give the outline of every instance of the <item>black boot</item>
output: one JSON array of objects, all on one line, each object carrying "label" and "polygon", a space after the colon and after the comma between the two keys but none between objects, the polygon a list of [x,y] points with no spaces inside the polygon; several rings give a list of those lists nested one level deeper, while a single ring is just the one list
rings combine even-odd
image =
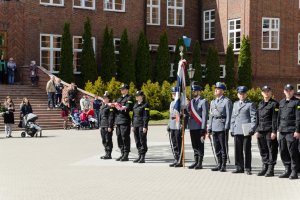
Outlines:
[{"label": "black boot", "polygon": [[105,150],[105,155],[100,157],[102,159],[103,159],[107,156],[108,152],[106,151]]},{"label": "black boot", "polygon": [[264,176],[266,173],[268,169],[268,165],[267,164],[263,164],[262,169],[257,175],[258,176]]},{"label": "black boot", "polygon": [[203,168],[202,165],[203,160],[203,156],[199,156],[199,159],[197,164],[194,169],[197,170],[198,169],[202,169]]},{"label": "black boot", "polygon": [[227,159],[225,158],[223,158],[222,161],[220,172],[226,172],[226,165]]},{"label": "black boot", "polygon": [[142,154],[140,160],[139,159],[138,163],[145,163],[145,154]]},{"label": "black boot", "polygon": [[176,158],[172,164],[169,164],[169,167],[174,167],[178,162],[178,160]]},{"label": "black boot", "polygon": [[222,162],[221,157],[218,157],[218,165],[215,167],[210,170],[212,171],[219,171],[221,168]]},{"label": "black boot", "polygon": [[102,158],[106,160],[107,159],[112,159],[111,154],[111,152],[107,152],[107,154]]},{"label": "black boot", "polygon": [[297,170],[292,170],[291,175],[290,174],[289,179],[298,179],[298,177]]},{"label": "black boot", "polygon": [[127,161],[129,161],[129,157],[128,159],[129,153],[124,153],[124,155],[121,159],[120,161],[122,162]]},{"label": "black boot", "polygon": [[123,151],[120,156],[120,157],[117,158],[116,161],[120,161],[123,157],[124,155]]},{"label": "black boot", "polygon": [[133,161],[134,163],[138,163],[141,158],[141,154],[139,154],[138,158]]},{"label": "black boot", "polygon": [[279,178],[289,178],[290,174],[291,174],[291,170],[290,167],[285,167],[285,170],[283,174],[279,175]]},{"label": "black boot", "polygon": [[199,159],[199,157],[198,156],[194,156],[194,158],[195,162],[187,168],[191,169],[194,169],[198,163]]},{"label": "black boot", "polygon": [[182,160],[183,159],[179,160],[178,158],[178,162],[173,166],[176,168],[183,167]]},{"label": "black boot", "polygon": [[274,175],[274,165],[269,165],[268,168],[267,173],[266,171],[265,177],[273,177]]}]

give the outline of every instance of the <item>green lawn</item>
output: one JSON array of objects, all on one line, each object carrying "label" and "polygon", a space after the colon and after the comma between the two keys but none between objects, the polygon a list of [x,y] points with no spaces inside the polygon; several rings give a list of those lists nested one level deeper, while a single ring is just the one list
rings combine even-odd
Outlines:
[{"label": "green lawn", "polygon": [[149,121],[149,125],[167,125],[169,120],[170,119],[164,119],[162,120],[151,120]]}]

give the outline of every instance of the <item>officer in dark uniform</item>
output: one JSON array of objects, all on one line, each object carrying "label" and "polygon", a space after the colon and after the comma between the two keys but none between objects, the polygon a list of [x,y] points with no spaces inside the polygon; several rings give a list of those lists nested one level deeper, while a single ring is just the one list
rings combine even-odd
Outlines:
[{"label": "officer in dark uniform", "polygon": [[114,121],[114,109],[108,105],[110,104],[111,98],[107,90],[103,96],[103,103],[100,108],[99,113],[99,126],[102,139],[102,143],[104,147],[106,155],[99,157],[102,159],[111,159],[111,154],[113,147],[112,137],[113,133]]},{"label": "officer in dark uniform", "polygon": [[258,146],[262,160],[263,164],[262,169],[256,176],[264,176],[269,177],[274,176],[274,165],[276,164],[278,151],[278,143],[276,135],[277,133],[277,120],[279,108],[278,102],[272,99],[272,92],[270,86],[264,86],[261,88],[262,92],[261,93],[264,99],[259,103],[257,111],[256,130],[256,134]]},{"label": "officer in dark uniform", "polygon": [[201,86],[197,85],[192,85],[192,92],[193,98],[189,104],[188,109],[189,114],[188,125],[190,132],[191,141],[193,150],[194,150],[194,157],[195,161],[192,165],[187,168],[191,169],[202,169],[202,165],[204,154],[204,144],[206,129],[207,121],[209,112],[208,108],[208,104],[207,100],[201,97],[200,94],[202,90]]},{"label": "officer in dark uniform", "polygon": [[252,175],[251,168],[251,163],[252,159],[251,150],[251,144],[252,136],[255,132],[256,118],[256,108],[254,103],[246,99],[247,97],[247,93],[248,89],[244,86],[238,86],[237,91],[239,100],[234,103],[233,108],[231,119],[231,123],[230,130],[231,134],[234,138],[235,160],[236,170],[231,173],[244,173],[244,169],[246,169],[246,175]]},{"label": "officer in dark uniform", "polygon": [[232,109],[232,104],[231,100],[224,96],[224,91],[226,90],[226,86],[220,82],[216,82],[214,94],[216,99],[212,100],[210,106],[210,111],[208,127],[208,133],[213,136],[215,151],[218,161],[218,165],[210,170],[214,171],[218,171],[225,172],[226,170],[227,155],[228,147],[227,140],[230,127],[230,121]]},{"label": "officer in dark uniform", "polygon": [[120,157],[115,160],[120,161],[126,161],[130,160],[128,158],[130,150],[130,129],[131,119],[129,113],[131,110],[132,112],[133,105],[133,101],[132,96],[128,95],[129,89],[129,85],[127,84],[122,84],[120,89],[122,96],[118,98],[115,104],[116,112],[115,125],[116,123],[116,131],[118,146],[121,152],[121,153]]},{"label": "officer in dark uniform", "polygon": [[136,92],[135,97],[136,95],[136,102],[133,107],[133,109],[132,131],[133,131],[137,149],[138,149],[138,153],[139,157],[132,162],[136,163],[145,163],[145,156],[147,152],[148,149],[147,144],[147,140],[148,124],[150,117],[150,111],[149,104],[145,101],[145,97],[143,91],[142,92],[141,90]]},{"label": "officer in dark uniform", "polygon": [[181,153],[182,141],[182,134],[180,128],[181,127],[177,127],[176,122],[176,112],[174,109],[176,93],[177,89],[176,87],[172,87],[171,90],[172,94],[172,98],[173,100],[170,104],[170,110],[169,108],[170,113],[170,117],[167,129],[170,135],[170,140],[172,151],[173,151],[174,161],[173,163],[168,166],[172,167],[181,167],[183,166],[180,158]]},{"label": "officer in dark uniform", "polygon": [[285,172],[278,177],[280,178],[284,178],[297,179],[298,177],[297,173],[298,165],[299,154],[298,149],[298,140],[300,137],[300,100],[294,97],[294,90],[293,85],[287,84],[284,89],[285,98],[280,101],[279,106],[278,121],[279,145],[280,153],[282,161],[285,167]]},{"label": "officer in dark uniform", "polygon": [[[298,146],[299,155],[298,164],[298,173],[300,173],[300,138],[298,142],[299,143]],[[300,100],[300,89],[295,93],[295,97]]]}]

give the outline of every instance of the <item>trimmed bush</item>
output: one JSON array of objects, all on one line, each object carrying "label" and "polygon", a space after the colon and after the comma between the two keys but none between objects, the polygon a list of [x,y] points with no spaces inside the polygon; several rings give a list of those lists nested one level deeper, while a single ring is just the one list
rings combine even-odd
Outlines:
[{"label": "trimmed bush", "polygon": [[164,117],[162,113],[156,110],[150,110],[150,119],[153,120],[160,120],[164,119]]}]

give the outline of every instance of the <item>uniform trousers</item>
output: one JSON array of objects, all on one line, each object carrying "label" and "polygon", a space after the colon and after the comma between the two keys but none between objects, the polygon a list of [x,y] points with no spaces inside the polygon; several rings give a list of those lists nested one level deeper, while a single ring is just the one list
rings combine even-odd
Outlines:
[{"label": "uniform trousers", "polygon": [[227,148],[228,150],[227,143],[227,139],[225,131],[218,131],[214,132],[213,133],[213,139],[214,143],[215,151],[217,157],[221,157],[223,159],[227,159]]},{"label": "uniform trousers", "polygon": [[272,140],[271,137],[271,132],[260,132],[259,131],[257,140],[258,146],[262,160],[262,163],[266,165],[275,165],[277,160],[278,148],[278,143],[277,139]]},{"label": "uniform trousers", "polygon": [[251,163],[252,159],[251,148],[251,141],[252,137],[250,136],[239,135],[235,135],[234,138],[235,159],[235,161],[236,169],[241,170],[247,169],[245,170],[251,171]]},{"label": "uniform trousers", "polygon": [[130,130],[131,126],[129,125],[117,125],[116,127],[116,131],[118,146],[122,153],[129,153],[130,151]]},{"label": "uniform trousers", "polygon": [[190,135],[191,139],[192,147],[194,151],[194,156],[197,157],[195,156],[200,157],[198,156],[203,157],[204,155],[204,141],[201,140],[201,136],[203,136],[203,134],[202,134],[200,129],[196,129],[198,130],[190,130]]},{"label": "uniform trousers", "polygon": [[173,148],[174,157],[176,160],[180,160],[179,159],[181,153],[182,143],[182,134],[180,130],[172,129],[170,131],[170,135]]},{"label": "uniform trousers", "polygon": [[145,134],[143,131],[143,126],[139,127],[134,127],[134,136],[136,144],[136,147],[138,150],[139,155],[146,154],[147,150],[148,150],[147,143],[147,131]]},{"label": "uniform trousers", "polygon": [[290,169],[294,171],[297,171],[298,167],[299,154],[298,149],[298,140],[295,138],[293,136],[294,133],[286,133],[280,132],[279,137],[279,147],[281,159],[285,167]]},{"label": "uniform trousers", "polygon": [[108,132],[108,128],[106,127],[101,127],[100,130],[102,139],[102,143],[104,147],[105,151],[106,152],[107,152],[111,153],[113,148],[113,144],[112,139],[113,132]]}]

